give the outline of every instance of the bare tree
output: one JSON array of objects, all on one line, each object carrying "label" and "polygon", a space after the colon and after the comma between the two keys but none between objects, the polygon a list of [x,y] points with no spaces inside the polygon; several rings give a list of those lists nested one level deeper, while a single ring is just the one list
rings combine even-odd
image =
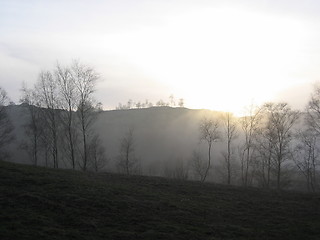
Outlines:
[{"label": "bare tree", "polygon": [[70,68],[60,66],[58,63],[55,70],[55,75],[57,83],[59,88],[59,92],[61,99],[61,107],[65,110],[61,114],[62,123],[65,130],[64,132],[66,136],[67,142],[67,153],[68,157],[73,169],[75,169],[76,163],[76,158],[75,154],[77,135],[74,112],[77,110],[77,105],[79,102],[79,95],[77,92],[76,84]]},{"label": "bare tree", "polygon": [[189,168],[188,163],[187,163],[181,158],[177,158],[174,162],[173,177],[174,179],[183,180],[187,180],[188,178],[189,172]]},{"label": "bare tree", "polygon": [[184,100],[185,99],[181,98],[179,100],[178,106],[179,104],[179,107],[182,107],[180,108],[184,107]]},{"label": "bare tree", "polygon": [[175,106],[175,98],[173,94],[172,93],[169,97],[170,102],[170,106],[173,107]]},{"label": "bare tree", "polygon": [[137,109],[139,109],[143,107],[143,105],[140,101],[135,104],[135,105]]},{"label": "bare tree", "polygon": [[149,108],[153,107],[153,103],[151,101],[150,103],[148,99],[146,99],[145,101],[145,105],[148,109]]},{"label": "bare tree", "polygon": [[206,171],[207,165],[200,152],[198,151],[193,151],[192,157],[191,160],[191,164],[192,168],[194,171],[195,176],[200,179],[201,182],[203,178],[204,179]]},{"label": "bare tree", "polygon": [[135,149],[134,142],[134,138],[133,134],[134,132],[133,128],[129,128],[129,129],[125,134],[125,136],[121,139],[118,160],[118,165],[121,171],[125,172],[128,175],[132,174],[134,170],[137,160],[134,154]]},{"label": "bare tree", "polygon": [[59,156],[58,141],[59,135],[58,131],[59,125],[59,118],[57,109],[59,108],[59,104],[57,83],[53,77],[52,73],[48,71],[39,73],[39,78],[37,83],[35,89],[38,95],[37,96],[40,106],[44,108],[42,112],[43,116],[43,120],[45,123],[46,128],[44,129],[44,133],[47,138],[50,145],[54,168],[59,168]]},{"label": "bare tree", "polygon": [[319,134],[320,134],[320,85],[316,85],[318,86],[315,86],[314,91],[312,94],[310,101],[308,102],[307,109],[307,115],[306,120],[308,125],[315,131]]},{"label": "bare tree", "polygon": [[291,141],[293,137],[292,129],[294,125],[298,119],[300,115],[299,111],[292,110],[287,103],[280,103],[276,104],[272,103],[268,103],[264,105],[264,111],[267,115],[266,129],[268,129],[269,135],[272,140],[270,141],[271,145],[274,167],[275,165],[277,188],[280,189],[281,187],[281,181],[282,167],[283,163],[289,159],[292,155],[290,147]]},{"label": "bare tree", "polygon": [[225,138],[226,138],[227,148],[226,152],[222,153],[226,167],[227,173],[227,184],[231,184],[231,180],[232,166],[231,167],[232,159],[232,144],[233,140],[237,137],[237,122],[235,118],[232,113],[227,112],[222,116],[222,120],[224,128]]},{"label": "bare tree", "polygon": [[213,143],[214,143],[220,140],[219,124],[218,120],[210,119],[205,117],[201,120],[199,128],[200,134],[200,141],[203,141],[207,143],[208,147],[208,160],[206,170],[203,177],[200,181],[204,182],[206,178],[211,167],[211,152]]},{"label": "bare tree", "polygon": [[88,167],[90,159],[89,152],[90,138],[92,138],[95,134],[95,130],[94,132],[93,126],[98,116],[98,115],[101,111],[98,106],[93,106],[92,103],[88,102],[84,104],[79,105],[77,112],[79,122],[80,123],[76,125],[79,127],[80,133],[82,137],[82,142],[80,145],[79,152],[81,156],[81,158],[78,162],[79,167],[84,171],[86,171]]},{"label": "bare tree", "polygon": [[169,104],[165,102],[161,99],[156,103],[157,108],[158,107],[162,107],[170,105]]},{"label": "bare tree", "polygon": [[255,135],[255,140],[256,142],[254,146],[257,154],[255,161],[256,173],[255,177],[259,185],[266,188],[269,188],[271,183],[272,178],[272,174],[275,168],[274,165],[274,145],[276,144],[276,140],[273,126],[273,122],[269,120],[270,116],[268,107],[266,106],[269,104],[265,104],[261,109],[261,115],[260,123]]},{"label": "bare tree", "polygon": [[257,130],[259,126],[261,118],[260,109],[252,105],[248,108],[246,115],[246,116],[240,118],[240,123],[242,130],[244,134],[245,140],[244,144],[242,148],[241,158],[241,171],[242,185],[247,186],[249,182],[249,175],[250,167],[253,161],[255,148],[254,147],[254,140],[257,133]]},{"label": "bare tree", "polygon": [[127,109],[131,109],[132,108],[134,104],[132,99],[129,99],[127,103]]},{"label": "bare tree", "polygon": [[258,153],[258,158],[256,162],[257,168],[257,170],[256,177],[259,185],[263,187],[268,188],[270,187],[271,179],[272,162],[273,152],[273,139],[267,129],[261,129],[258,136],[256,136],[257,143],[255,147]]},{"label": "bare tree", "polygon": [[10,119],[6,111],[6,105],[8,104],[9,100],[9,99],[5,90],[0,87],[0,158],[4,159],[4,158],[8,156],[8,154],[5,150],[5,147],[14,140],[14,137],[13,132],[14,128]]},{"label": "bare tree", "polygon": [[88,159],[88,136],[92,128],[92,126],[96,117],[95,113],[96,113],[93,102],[92,96],[96,82],[99,76],[94,69],[85,65],[81,64],[77,61],[74,61],[71,68],[73,81],[74,81],[79,99],[77,106],[77,114],[79,122],[80,130],[82,137],[82,163],[80,163],[80,166],[83,171],[87,171]]},{"label": "bare tree", "polygon": [[296,163],[299,169],[303,172],[307,179],[307,184],[309,181],[309,187],[314,186],[316,182],[315,179],[315,172],[316,168],[313,163],[317,161],[318,143],[318,139],[320,135],[320,85],[318,84],[314,86],[314,90],[308,103],[306,108],[307,112],[305,118],[305,122],[307,127],[305,131],[301,133],[299,137],[300,139],[299,153],[303,152],[307,155],[299,157],[302,159],[297,159]]},{"label": "bare tree", "polygon": [[35,165],[38,165],[38,161],[40,149],[41,136],[43,135],[43,126],[41,120],[41,110],[39,107],[40,103],[37,99],[37,95],[34,89],[28,89],[24,83],[21,92],[22,90],[22,96],[20,101],[26,109],[29,117],[29,121],[24,125],[24,129],[28,140],[24,141],[21,145],[22,148],[28,152],[31,158],[31,162]]},{"label": "bare tree", "polygon": [[90,158],[90,162],[95,172],[97,172],[105,167],[108,161],[108,160],[105,153],[105,149],[102,144],[102,142],[98,135],[96,135],[91,139],[89,147]]},{"label": "bare tree", "polygon": [[318,135],[312,129],[307,129],[298,133],[298,138],[299,142],[295,148],[294,159],[295,163],[299,170],[305,177],[308,191],[315,192],[316,188],[316,174],[317,166],[319,163],[319,155],[320,151],[318,141]]},{"label": "bare tree", "polygon": [[180,157],[176,157],[178,158],[170,158],[165,161],[163,161],[163,176],[167,178],[171,178],[179,180],[187,180],[189,175],[189,166],[188,162],[186,162]]}]

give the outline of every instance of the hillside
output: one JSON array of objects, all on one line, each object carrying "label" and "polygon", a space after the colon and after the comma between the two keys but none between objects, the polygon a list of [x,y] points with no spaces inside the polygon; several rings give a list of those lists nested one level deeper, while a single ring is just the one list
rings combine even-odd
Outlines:
[{"label": "hillside", "polygon": [[[141,164],[143,174],[148,175],[163,175],[164,164],[170,165],[178,159],[188,162],[190,159],[194,150],[199,148],[199,123],[202,117],[209,114],[219,114],[215,112],[206,110],[197,110],[182,108],[158,107],[152,108],[123,110],[103,111],[98,117],[94,129],[99,135],[106,150],[109,162],[106,170],[116,171],[115,166],[119,152],[120,142],[129,128],[133,128],[135,155],[139,160]],[[22,105],[8,106],[8,112],[15,127],[16,140],[11,147],[12,161],[20,163],[31,163],[26,156],[26,152],[22,150],[19,146],[26,138],[23,126],[28,120],[28,114]],[[221,154],[224,146],[222,142],[216,144],[213,153],[216,157],[216,163],[220,162]],[[44,166],[44,161],[39,163]],[[62,160],[60,166],[64,166]],[[205,149],[206,145],[201,144]]]},{"label": "hillside", "polygon": [[15,164],[0,161],[0,204],[1,208],[0,223],[0,240],[19,239],[168,239],[291,239],[320,239],[320,196],[286,192],[280,193],[263,191],[256,189],[247,189],[210,184],[201,184],[197,182],[189,182],[177,181],[154,177],[128,176],[104,173],[98,174],[80,172],[68,170],[59,170]]}]

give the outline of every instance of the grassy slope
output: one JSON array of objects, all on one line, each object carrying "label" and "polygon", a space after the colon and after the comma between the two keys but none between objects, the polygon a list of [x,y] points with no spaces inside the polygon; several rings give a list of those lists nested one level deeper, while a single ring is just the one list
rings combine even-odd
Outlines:
[{"label": "grassy slope", "polygon": [[320,197],[316,195],[310,195],[286,192],[281,194],[253,189],[246,189],[209,184],[202,184],[195,182],[182,182],[159,178],[141,177],[130,177],[112,174],[95,174],[76,172],[68,170],[55,170],[7,163],[0,161],[0,204],[1,210],[0,221],[0,239],[153,239],[307,239],[320,239]]}]

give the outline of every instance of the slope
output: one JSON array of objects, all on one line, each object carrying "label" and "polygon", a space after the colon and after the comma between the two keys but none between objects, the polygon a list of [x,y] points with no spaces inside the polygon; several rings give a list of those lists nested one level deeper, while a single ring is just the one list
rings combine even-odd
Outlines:
[{"label": "slope", "polygon": [[262,191],[257,189],[246,189],[210,184],[201,184],[197,182],[183,182],[154,177],[129,176],[105,173],[101,174],[85,173],[68,170],[60,170],[14,164],[0,161],[0,204],[1,208],[0,227],[0,239],[4,240],[9,239],[320,239],[320,196],[301,194],[290,192],[279,193]]}]

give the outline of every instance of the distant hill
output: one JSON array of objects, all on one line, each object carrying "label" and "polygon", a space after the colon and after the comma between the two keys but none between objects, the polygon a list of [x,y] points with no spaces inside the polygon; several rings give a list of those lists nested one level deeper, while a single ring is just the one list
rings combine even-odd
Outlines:
[{"label": "distant hill", "polygon": [[[158,107],[151,107],[153,108],[105,111],[100,114],[95,125],[95,129],[102,141],[110,160],[107,168],[112,171],[116,171],[115,167],[120,145],[120,140],[130,127],[134,130],[135,155],[140,161],[143,173],[149,175],[162,175],[164,168],[169,167],[177,160],[187,163],[190,159],[194,150],[203,147],[205,150],[205,144],[200,144],[199,137],[199,125],[200,121],[203,116],[213,115],[218,117],[219,112],[204,110],[195,110],[184,108]],[[28,163],[28,159],[25,152],[19,148],[19,144],[25,136],[23,126],[27,120],[27,114],[22,105],[8,106],[8,112],[15,126],[16,141],[11,147],[13,156],[11,161],[23,163]],[[223,143],[216,143],[213,150],[214,160],[216,164],[220,161],[221,156],[221,152],[224,147]]]},{"label": "distant hill", "polygon": [[[106,154],[108,158],[108,162],[102,171],[115,172],[119,172],[117,165],[121,140],[129,129],[133,129],[134,147],[134,154],[137,159],[139,170],[138,174],[154,176],[176,177],[176,171],[183,170],[188,179],[194,180],[199,178],[192,165],[192,155],[195,150],[201,153],[204,161],[207,161],[207,154],[208,148],[205,142],[200,142],[199,126],[200,122],[203,117],[221,118],[221,112],[205,110],[198,110],[183,108],[159,107],[137,109],[104,111],[100,113],[94,126],[94,131],[98,134],[102,141],[102,145],[106,150]],[[7,106],[9,115],[15,127],[16,141],[9,146],[12,156],[10,161],[19,163],[32,164],[26,152],[20,148],[21,143],[26,137],[23,126],[28,122],[28,114],[22,105]],[[220,141],[214,143],[212,150],[212,165],[207,181],[212,181],[222,183],[226,183],[226,165],[222,153],[226,151],[226,140],[224,136]],[[286,161],[290,166],[283,170],[284,187],[289,188],[293,188],[305,191],[305,181],[304,177],[295,166],[294,161]],[[238,137],[233,141],[232,178],[231,183],[235,185],[241,185],[241,168],[239,147],[242,146],[244,138],[241,130],[239,128]],[[71,168],[61,158],[59,168]],[[303,128],[304,121],[301,119],[296,126],[296,131]],[[43,155],[39,161],[39,165],[46,165]],[[222,124],[219,132],[224,133]],[[252,179],[253,179],[254,169],[252,169]],[[290,181],[294,178],[294,182]]]},{"label": "distant hill", "polygon": [[[100,135],[106,145],[108,151],[111,157],[118,154],[120,138],[124,136],[125,132],[130,128],[134,128],[134,135],[136,152],[136,156],[141,159],[145,173],[151,172],[156,173],[162,170],[164,163],[170,164],[170,162],[180,159],[186,162],[191,158],[193,151],[199,147],[199,124],[202,117],[206,115],[212,114],[218,117],[218,113],[205,110],[194,110],[183,108],[156,107],[145,109],[139,109],[107,111],[102,113],[99,118],[96,125]],[[218,156],[220,153],[221,144],[216,145],[220,147],[215,150]]]},{"label": "distant hill", "polygon": [[311,240],[320,238],[320,220],[319,195],[300,194],[292,192],[269,192],[257,189],[248,189],[188,181],[171,180],[157,177],[129,176],[106,173],[97,174],[74,171],[29,166],[10,163],[0,161],[0,204],[1,208],[0,221],[0,240],[25,239],[78,239],[167,239],[192,239],[196,240],[215,239],[283,239],[306,239]]}]

